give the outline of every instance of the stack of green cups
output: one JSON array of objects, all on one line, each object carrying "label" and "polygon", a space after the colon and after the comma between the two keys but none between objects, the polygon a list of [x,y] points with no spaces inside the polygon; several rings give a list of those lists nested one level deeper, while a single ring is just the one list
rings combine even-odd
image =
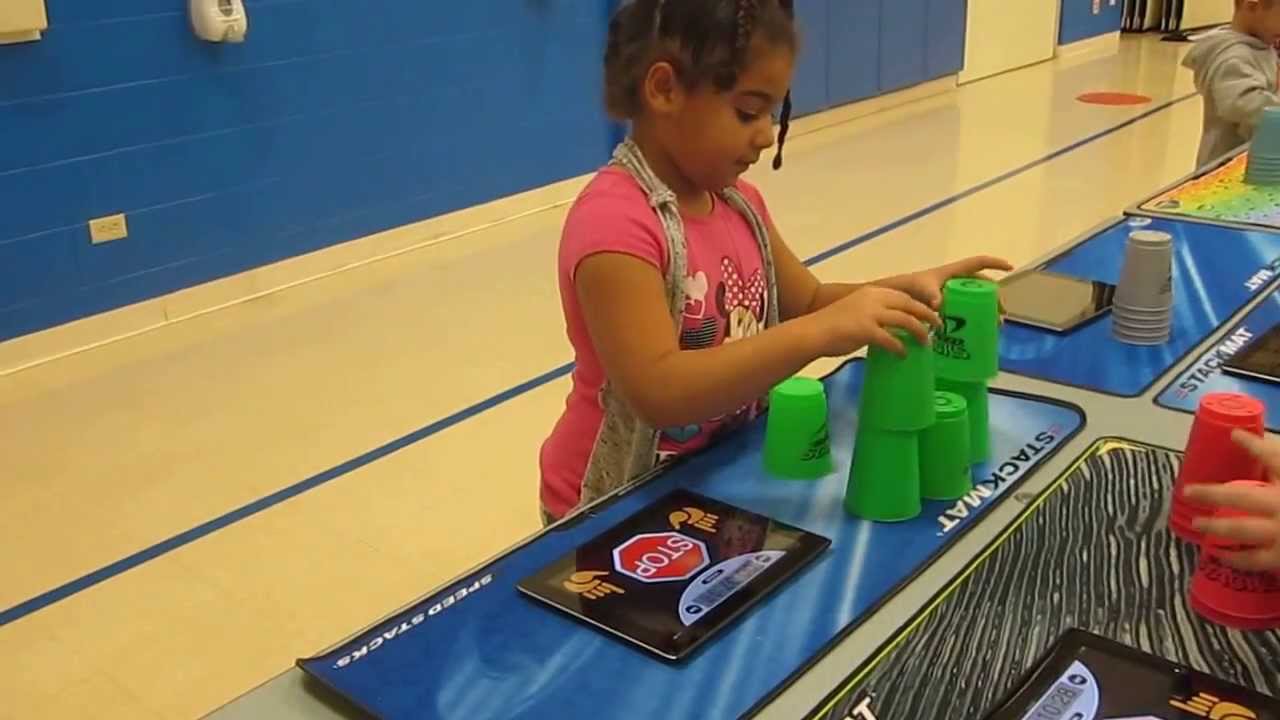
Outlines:
[{"label": "stack of green cups", "polygon": [[989,383],[998,374],[1000,311],[998,287],[994,282],[973,278],[958,278],[945,283],[942,312],[943,328],[935,337],[934,346],[938,389],[960,395],[966,402],[970,425],[970,459],[973,464],[986,463],[991,457],[989,421]]},{"label": "stack of green cups", "polygon": [[792,479],[818,479],[833,471],[828,430],[828,408],[824,385],[818,380],[796,377],[783,382],[772,390],[765,437],[764,458],[766,469],[774,475]]},{"label": "stack of green cups", "polygon": [[962,498],[973,488],[970,460],[970,427],[966,402],[962,396],[946,392],[936,392],[935,397],[936,423],[920,435],[920,466],[922,495],[925,499],[950,501]]},{"label": "stack of green cups", "polygon": [[876,347],[869,350],[860,408],[858,434],[845,502],[846,512],[864,519],[883,522],[905,521],[918,516],[922,510],[919,437],[921,431],[932,426],[936,419],[934,360],[929,348],[905,331],[895,331],[895,335],[906,347],[906,357],[900,357]]}]

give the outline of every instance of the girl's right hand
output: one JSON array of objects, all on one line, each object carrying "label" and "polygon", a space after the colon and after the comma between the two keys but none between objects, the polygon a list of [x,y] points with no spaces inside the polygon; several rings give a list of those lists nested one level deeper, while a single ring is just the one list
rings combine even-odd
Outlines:
[{"label": "girl's right hand", "polygon": [[905,346],[890,333],[890,328],[899,328],[911,333],[925,346],[929,345],[930,327],[940,326],[940,318],[936,312],[903,292],[882,287],[867,285],[810,316],[815,324],[819,352],[825,357],[840,357],[848,355],[868,345],[875,345],[899,355],[905,355]]}]

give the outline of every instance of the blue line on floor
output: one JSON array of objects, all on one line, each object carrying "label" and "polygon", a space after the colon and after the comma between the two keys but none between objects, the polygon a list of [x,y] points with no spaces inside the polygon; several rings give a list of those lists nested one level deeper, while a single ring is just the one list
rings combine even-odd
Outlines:
[{"label": "blue line on floor", "polygon": [[[574,366],[570,363],[556,368],[312,477],[257,500],[12,607],[0,613],[0,628],[213,533],[366,466],[540,387],[570,374]],[[926,207],[805,260],[807,265],[816,265],[866,242],[934,213],[959,201],[1108,136],[1193,97],[1194,92],[1162,104],[1121,123]]]},{"label": "blue line on floor", "polygon": [[1076,142],[1035,160],[916,211],[846,242],[833,247],[806,260],[807,266],[819,264],[870,240],[874,239],[925,217],[967,198],[1106,137],[1167,109],[1195,97],[1196,92],[1176,98],[1152,108],[1126,121]]},{"label": "blue line on floor", "polygon": [[410,433],[328,470],[255,501],[33,598],[0,613],[0,627],[8,624],[224,528],[361,468],[452,427],[519,396],[569,374],[574,365],[567,364],[506,390],[445,418]]}]

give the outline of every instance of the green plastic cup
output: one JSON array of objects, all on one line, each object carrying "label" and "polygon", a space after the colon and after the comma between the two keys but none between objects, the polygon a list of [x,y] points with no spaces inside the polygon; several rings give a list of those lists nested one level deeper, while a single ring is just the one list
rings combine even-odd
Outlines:
[{"label": "green plastic cup", "polygon": [[999,343],[1000,309],[998,286],[994,282],[973,278],[959,278],[948,281],[945,286],[942,313],[943,327],[935,336],[933,346],[938,376],[952,380],[986,383],[997,376],[999,369]]},{"label": "green plastic cup", "polygon": [[859,420],[860,424],[882,430],[899,431],[919,431],[933,424],[935,417],[933,393],[935,388],[934,360],[932,352],[907,331],[893,330],[893,334],[902,342],[906,350],[906,357],[901,357],[875,346],[869,349],[861,398]]},{"label": "green plastic cup", "polygon": [[959,395],[965,400],[969,422],[970,448],[969,460],[972,465],[978,465],[989,461],[992,455],[991,448],[989,402],[989,389],[986,383],[975,383],[961,382],[940,378],[937,389]]},{"label": "green plastic cup", "polygon": [[970,428],[967,404],[963,397],[958,394],[940,391],[935,394],[938,421],[920,434],[920,458],[921,494],[924,499],[949,501],[963,498],[973,487],[971,464]]},{"label": "green plastic cup", "polygon": [[790,378],[771,390],[764,451],[764,460],[767,471],[777,476],[794,479],[817,479],[831,473],[834,468],[828,433],[828,407],[824,385],[819,381],[806,378]]},{"label": "green plastic cup", "polygon": [[920,449],[918,433],[888,431],[860,425],[854,451],[854,457],[845,499],[845,510],[855,517],[878,522],[900,522],[916,518],[922,512],[919,454]]}]

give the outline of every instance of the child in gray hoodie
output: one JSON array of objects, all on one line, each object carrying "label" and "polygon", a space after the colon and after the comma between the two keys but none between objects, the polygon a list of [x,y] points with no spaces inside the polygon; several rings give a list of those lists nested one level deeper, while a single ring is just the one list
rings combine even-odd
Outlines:
[{"label": "child in gray hoodie", "polygon": [[1204,125],[1196,166],[1201,167],[1251,140],[1256,125],[1264,109],[1271,106],[1280,106],[1280,95],[1277,91],[1277,43],[1280,39],[1280,0],[1235,0],[1235,12],[1231,26],[1212,33],[1197,42],[1183,61],[1183,65],[1194,71],[1196,88],[1204,100]]}]

